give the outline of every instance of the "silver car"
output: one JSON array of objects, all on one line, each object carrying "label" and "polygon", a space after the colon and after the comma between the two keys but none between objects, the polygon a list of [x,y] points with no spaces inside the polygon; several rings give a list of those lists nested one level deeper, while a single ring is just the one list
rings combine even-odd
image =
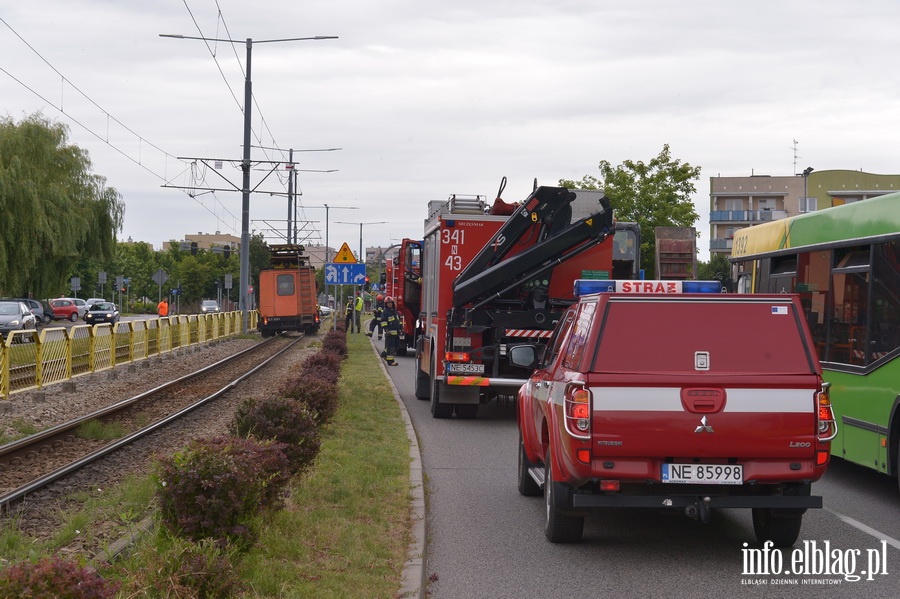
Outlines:
[{"label": "silver car", "polygon": [[203,300],[201,303],[200,310],[202,314],[214,313],[218,313],[220,310],[217,300]]},{"label": "silver car", "polygon": [[36,318],[29,307],[20,301],[0,301],[0,334],[4,337],[8,336],[11,332],[21,330],[29,330],[36,329]]}]

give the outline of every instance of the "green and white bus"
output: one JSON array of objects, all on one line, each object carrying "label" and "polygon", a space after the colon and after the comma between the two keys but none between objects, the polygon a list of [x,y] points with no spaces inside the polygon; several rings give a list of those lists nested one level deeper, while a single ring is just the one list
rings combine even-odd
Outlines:
[{"label": "green and white bus", "polygon": [[738,293],[799,293],[827,382],[831,382],[831,397],[840,432],[832,444],[832,455],[897,477],[900,470],[900,267],[900,193],[893,193],[742,229],[735,233],[731,259]]}]

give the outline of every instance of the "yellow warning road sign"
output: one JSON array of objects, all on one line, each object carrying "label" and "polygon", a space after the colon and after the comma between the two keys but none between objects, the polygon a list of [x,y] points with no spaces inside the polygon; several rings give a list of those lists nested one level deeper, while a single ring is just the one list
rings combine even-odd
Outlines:
[{"label": "yellow warning road sign", "polygon": [[346,242],[344,242],[341,247],[337,254],[332,261],[335,263],[357,263],[357,259],[353,254]]}]

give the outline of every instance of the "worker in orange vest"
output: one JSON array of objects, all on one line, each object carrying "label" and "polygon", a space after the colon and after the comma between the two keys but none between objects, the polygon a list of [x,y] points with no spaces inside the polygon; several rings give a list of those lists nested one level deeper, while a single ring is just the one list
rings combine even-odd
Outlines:
[{"label": "worker in orange vest", "polygon": [[157,309],[159,317],[168,317],[168,309],[169,309],[168,305],[167,298],[164,297],[158,304]]}]

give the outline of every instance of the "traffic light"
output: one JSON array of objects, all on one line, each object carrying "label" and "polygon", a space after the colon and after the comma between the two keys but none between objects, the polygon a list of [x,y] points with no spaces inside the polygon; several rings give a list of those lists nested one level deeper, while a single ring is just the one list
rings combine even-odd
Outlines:
[{"label": "traffic light", "polygon": [[195,242],[191,242],[191,250],[190,248],[191,255],[196,255],[198,250],[198,246],[197,242],[193,241]]},{"label": "traffic light", "polygon": [[230,258],[231,252],[231,246],[229,245],[225,245],[224,248],[224,256],[226,260]]},{"label": "traffic light", "polygon": [[118,290],[118,286],[116,282],[113,283],[113,288],[114,292],[117,292]]},{"label": "traffic light", "polygon": [[370,284],[369,277],[367,276],[365,276],[364,290],[367,292],[370,290]]}]

